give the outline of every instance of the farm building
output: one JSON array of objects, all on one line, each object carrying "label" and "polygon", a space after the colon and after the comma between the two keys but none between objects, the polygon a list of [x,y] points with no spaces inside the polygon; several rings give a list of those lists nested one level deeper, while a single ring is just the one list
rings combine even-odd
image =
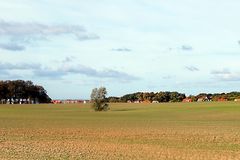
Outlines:
[{"label": "farm building", "polygon": [[202,97],[198,98],[197,102],[203,102],[210,101],[208,97]]},{"label": "farm building", "polygon": [[147,100],[145,100],[141,103],[151,103],[151,101]]},{"label": "farm building", "polygon": [[55,104],[76,104],[85,103],[83,104],[90,102],[87,100],[73,100],[67,99],[69,100],[52,100],[52,103]]},{"label": "farm building", "polygon": [[194,101],[190,98],[185,98],[185,100],[184,98],[182,102],[192,102]]},{"label": "farm building", "polygon": [[159,101],[152,101],[152,103],[159,103]]},{"label": "farm building", "polygon": [[60,100],[52,100],[52,103],[55,104],[61,104],[63,102]]},{"label": "farm building", "polygon": [[133,102],[135,103],[141,103],[141,101],[137,100],[135,101]]},{"label": "farm building", "polygon": [[30,99],[31,98],[25,99],[21,98],[17,99],[12,99],[14,98],[10,99],[0,99],[0,104],[39,104],[39,102],[38,98]]},{"label": "farm building", "polygon": [[73,104],[80,103],[84,103],[84,101],[82,100],[63,100],[62,103],[65,104]]},{"label": "farm building", "polygon": [[84,100],[83,103],[85,104],[89,103],[89,100]]},{"label": "farm building", "polygon": [[220,98],[216,101],[220,102],[224,102],[228,100],[225,98]]}]

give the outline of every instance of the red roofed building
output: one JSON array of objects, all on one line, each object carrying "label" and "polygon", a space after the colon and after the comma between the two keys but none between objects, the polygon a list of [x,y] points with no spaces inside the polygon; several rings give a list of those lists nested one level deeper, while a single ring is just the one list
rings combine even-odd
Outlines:
[{"label": "red roofed building", "polygon": [[184,98],[182,102],[192,102],[194,101],[190,98],[185,98],[185,100]]},{"label": "red roofed building", "polygon": [[224,102],[228,100],[225,98],[220,98],[216,101],[220,102]]},{"label": "red roofed building", "polygon": [[60,104],[63,103],[59,100],[52,100],[52,103],[55,104]]}]

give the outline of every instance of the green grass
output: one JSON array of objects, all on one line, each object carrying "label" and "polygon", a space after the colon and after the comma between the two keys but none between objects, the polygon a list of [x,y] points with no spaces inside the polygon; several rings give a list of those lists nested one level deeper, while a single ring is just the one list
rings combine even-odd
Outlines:
[{"label": "green grass", "polygon": [[229,102],[227,103],[214,103],[176,103],[154,104],[111,104],[111,110],[107,112],[95,112],[90,108],[89,104],[85,105],[19,105],[4,105],[0,106],[0,128],[29,128],[36,127],[40,128],[51,127],[80,127],[81,125],[94,126],[96,125],[114,127],[116,123],[120,126],[139,124],[140,126],[149,124],[162,126],[175,125],[180,126],[184,125],[197,126],[213,125],[220,126],[240,126],[240,103]]},{"label": "green grass", "polygon": [[[106,112],[96,112],[91,109],[89,104],[73,105],[0,105],[0,159],[95,159],[150,159],[158,157],[163,157],[160,159],[228,159],[240,158],[240,103],[234,102],[207,102],[205,103],[175,103],[153,104],[110,104],[110,111]],[[55,149],[51,150],[45,150],[44,145]],[[142,156],[147,153],[144,158]]]}]

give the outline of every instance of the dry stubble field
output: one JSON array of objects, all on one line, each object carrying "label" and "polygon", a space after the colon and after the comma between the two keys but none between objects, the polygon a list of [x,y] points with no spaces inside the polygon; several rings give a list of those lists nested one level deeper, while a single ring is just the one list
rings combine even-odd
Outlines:
[{"label": "dry stubble field", "polygon": [[111,111],[98,113],[91,110],[89,105],[0,105],[0,159],[84,159],[94,159],[99,160],[104,159],[146,159],[181,160],[236,160],[240,159],[240,103],[231,102],[217,103],[180,103],[158,104],[110,104]]}]

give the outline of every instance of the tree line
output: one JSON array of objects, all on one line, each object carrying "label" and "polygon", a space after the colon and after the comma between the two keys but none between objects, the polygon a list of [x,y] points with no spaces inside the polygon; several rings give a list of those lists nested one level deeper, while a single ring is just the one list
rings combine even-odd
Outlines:
[{"label": "tree line", "polygon": [[162,102],[182,102],[185,98],[191,99],[192,102],[195,102],[201,99],[201,101],[233,101],[236,99],[240,99],[240,92],[220,93],[213,93],[215,94],[207,93],[201,93],[197,95],[193,95],[187,96],[183,93],[173,92],[135,92],[137,93],[127,94],[126,95],[119,97],[109,97],[107,98],[107,102],[112,103],[116,103],[120,102],[124,103],[129,102],[152,102],[156,101],[161,103]]},{"label": "tree line", "polygon": [[160,102],[180,102],[187,97],[186,96],[186,95],[182,93],[174,92],[155,92],[157,93],[151,92],[136,92],[138,93],[127,94],[121,97],[108,97],[108,102],[112,103],[123,102],[151,102],[155,101]]},{"label": "tree line", "polygon": [[47,95],[47,92],[42,86],[38,85],[34,85],[32,81],[14,80],[15,81],[7,80],[5,81],[0,81],[0,103],[3,104],[21,104],[26,103],[24,104],[45,103],[49,103],[51,102],[51,98]]},{"label": "tree line", "polygon": [[213,93],[215,94],[207,93],[201,93],[195,96],[193,95],[191,95],[187,98],[191,98],[194,101],[198,101],[199,98],[206,98],[207,100],[214,101],[224,100],[225,101],[234,101],[236,99],[240,99],[240,92],[231,92],[227,93]]}]

